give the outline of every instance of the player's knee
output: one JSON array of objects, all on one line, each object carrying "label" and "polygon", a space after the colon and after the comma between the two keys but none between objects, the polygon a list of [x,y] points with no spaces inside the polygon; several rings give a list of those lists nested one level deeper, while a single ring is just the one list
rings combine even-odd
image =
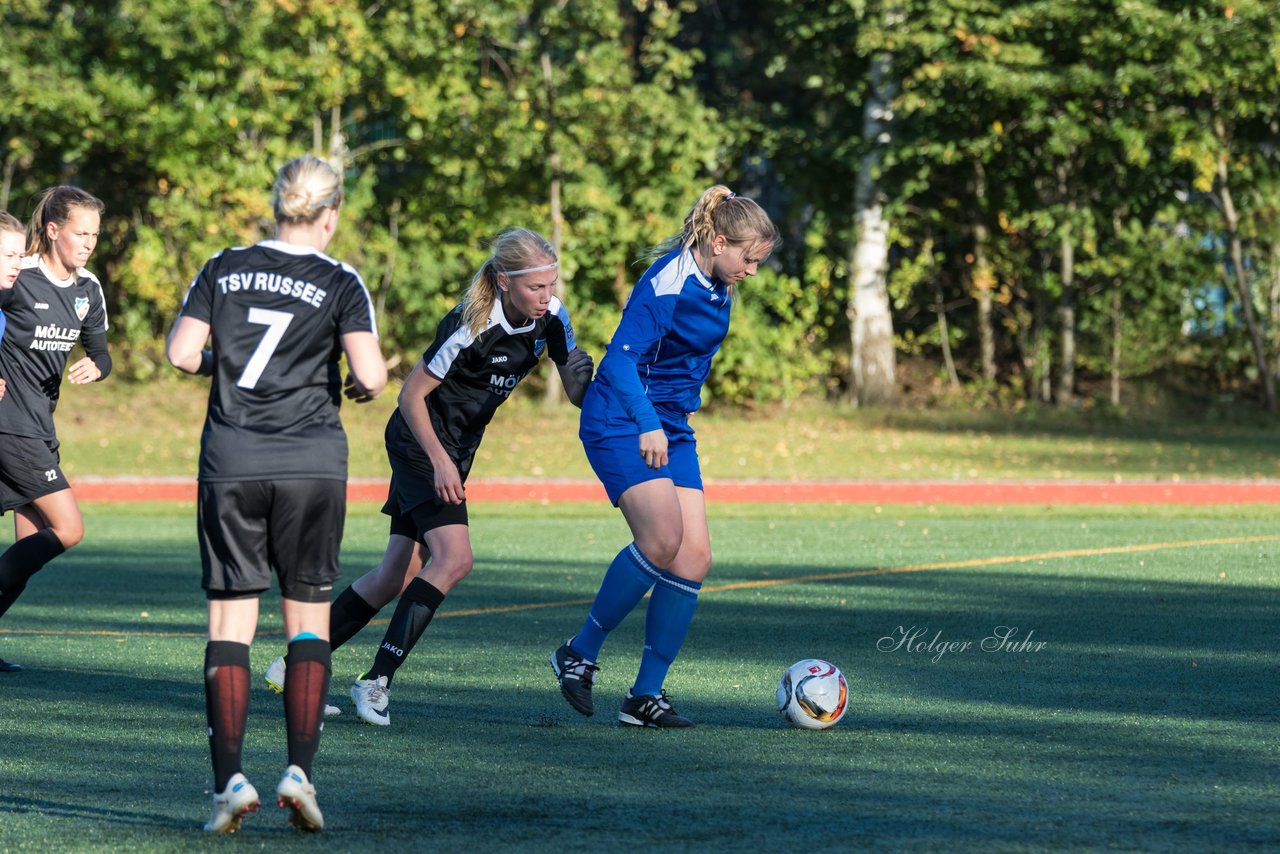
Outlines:
[{"label": "player's knee", "polygon": [[474,565],[474,557],[469,553],[464,556],[460,556],[453,566],[451,575],[455,584],[470,573]]},{"label": "player's knee", "polygon": [[681,531],[666,530],[652,534],[642,542],[637,537],[637,545],[645,556],[656,565],[665,568],[671,566],[680,550],[680,544]]},{"label": "player's knee", "polygon": [[54,528],[54,532],[64,549],[70,549],[80,543],[84,536],[84,529],[82,521],[74,523],[66,524]]},{"label": "player's knee", "polygon": [[708,574],[712,563],[712,555],[710,549],[706,547],[696,547],[685,544],[674,563],[670,567],[672,573],[680,577],[691,581],[702,582]]},{"label": "player's knee", "polygon": [[435,587],[446,591],[450,589],[469,574],[474,564],[473,554],[469,553],[451,556],[447,559],[433,561],[429,567],[418,577],[426,577]]}]

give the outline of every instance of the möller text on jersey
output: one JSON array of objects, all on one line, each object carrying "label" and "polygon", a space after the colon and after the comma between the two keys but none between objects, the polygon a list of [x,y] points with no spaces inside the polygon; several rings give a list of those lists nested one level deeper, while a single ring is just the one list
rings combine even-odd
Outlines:
[{"label": "m\u00f6ller text on jersey", "polygon": [[54,325],[41,325],[37,324],[34,328],[33,339],[28,349],[59,352],[68,352],[80,335],[80,329],[68,329]]}]

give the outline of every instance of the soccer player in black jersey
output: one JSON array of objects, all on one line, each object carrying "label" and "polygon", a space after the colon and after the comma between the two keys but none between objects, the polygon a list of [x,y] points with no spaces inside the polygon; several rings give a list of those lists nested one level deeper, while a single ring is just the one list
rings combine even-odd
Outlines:
[{"label": "soccer player in black jersey", "polygon": [[338,358],[344,351],[350,368],[345,395],[359,403],[373,399],[386,385],[386,371],[377,340],[373,307],[363,281],[353,268],[324,254],[338,224],[342,190],[339,175],[323,161],[305,155],[286,164],[277,175],[274,204],[278,235],[253,246],[223,250],[208,261],[193,281],[168,342],[169,361],[184,372],[213,376],[199,462],[198,527],[204,587],[209,604],[209,636],[204,663],[206,706],[214,780],[213,813],[205,828],[209,832],[234,832],[244,814],[259,808],[258,794],[242,772],[241,751],[247,718],[250,648],[256,629],[260,594],[269,589],[273,570],[279,578],[290,668],[283,690],[289,761],[276,792],[279,805],[290,809],[290,822],[301,831],[320,831],[324,825],[311,779],[330,675],[329,604],[334,582],[339,578],[339,551],[345,517],[347,442],[338,414],[343,385]]},{"label": "soccer player in black jersey", "polygon": [[[389,725],[388,701],[390,683],[451,589],[469,573],[473,562],[464,485],[486,427],[497,409],[546,352],[555,362],[569,399],[578,406],[593,369],[591,356],[576,346],[569,314],[555,294],[559,263],[550,242],[533,231],[517,227],[498,236],[491,255],[473,277],[464,301],[442,318],[434,341],[407,377],[384,435],[393,477],[383,512],[391,517],[389,542],[382,563],[338,595],[330,614],[329,639],[335,650],[362,629],[382,607],[399,597],[399,601],[370,669],[352,684],[351,694],[361,720],[374,725]],[[266,675],[269,684],[278,683],[283,667],[278,659]]]},{"label": "soccer player in black jersey", "polygon": [[[47,189],[38,201],[30,227],[31,240],[17,276],[11,283],[0,279],[0,311],[4,312],[6,327],[0,346],[0,374],[7,384],[0,401],[0,512],[14,510],[15,542],[0,557],[0,616],[12,606],[33,576],[53,559],[82,540],[84,529],[79,507],[59,464],[58,442],[53,419],[64,368],[71,384],[82,384],[106,378],[112,367],[107,344],[107,319],[102,289],[98,279],[84,268],[97,243],[103,204],[89,193],[66,185]],[[87,354],[67,368],[70,351],[78,339]],[[0,671],[13,672],[22,667],[0,661]]]}]

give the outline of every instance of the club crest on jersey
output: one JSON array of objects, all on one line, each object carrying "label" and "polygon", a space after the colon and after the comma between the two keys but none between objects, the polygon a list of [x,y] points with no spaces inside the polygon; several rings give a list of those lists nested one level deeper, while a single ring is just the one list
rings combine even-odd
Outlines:
[{"label": "club crest on jersey", "polygon": [[538,338],[540,339],[535,339],[533,349],[535,357],[541,357],[546,344],[545,339]]},{"label": "club crest on jersey", "polygon": [[87,315],[89,308],[89,299],[86,297],[76,297],[74,301],[74,310],[79,320],[83,321]]}]

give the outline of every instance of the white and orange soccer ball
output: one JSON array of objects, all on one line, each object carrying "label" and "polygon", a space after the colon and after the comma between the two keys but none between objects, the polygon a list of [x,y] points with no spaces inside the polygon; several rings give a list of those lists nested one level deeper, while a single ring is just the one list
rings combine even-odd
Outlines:
[{"label": "white and orange soccer ball", "polygon": [[845,678],[836,665],[821,659],[804,659],[793,664],[784,671],[776,692],[778,711],[794,726],[805,729],[828,729],[840,721],[847,709],[848,690]]}]

